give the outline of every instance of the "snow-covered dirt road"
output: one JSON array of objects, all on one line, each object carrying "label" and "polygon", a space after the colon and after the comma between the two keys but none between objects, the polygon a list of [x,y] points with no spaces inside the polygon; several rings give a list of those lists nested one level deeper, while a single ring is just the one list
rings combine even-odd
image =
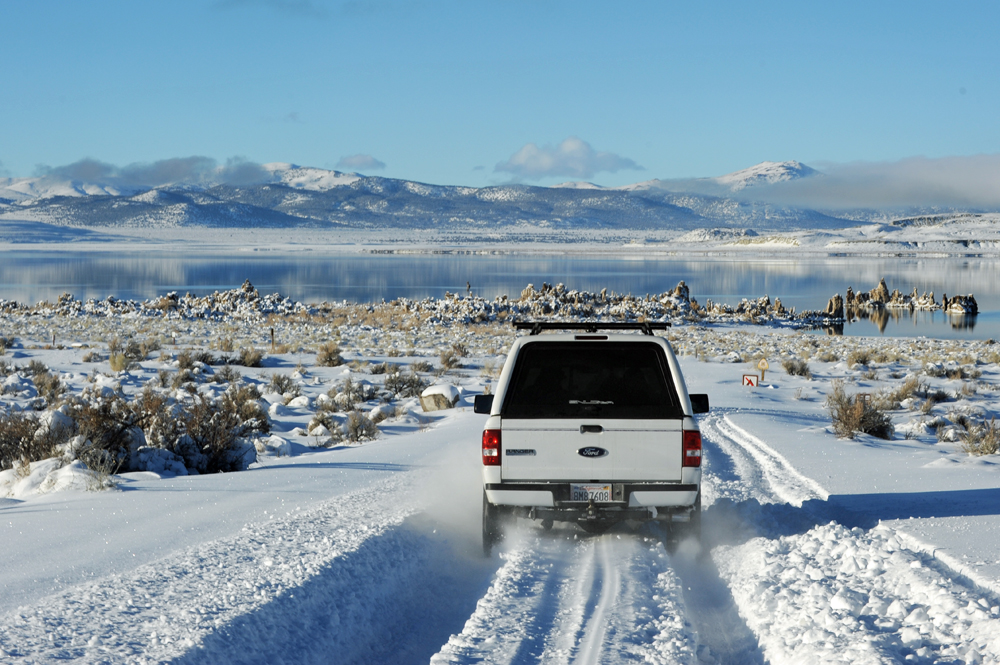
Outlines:
[{"label": "snow-covered dirt road", "polygon": [[[154,494],[147,488],[5,504],[0,513],[6,533],[1,570],[10,592],[0,620],[0,662],[351,663],[796,663],[999,662],[1000,624],[997,599],[967,581],[886,525],[864,528],[868,521],[826,501],[825,491],[721,407],[705,418],[705,552],[688,541],[669,553],[664,532],[646,528],[634,533],[623,529],[596,536],[558,525],[548,533],[535,524],[519,523],[492,559],[483,559],[478,541],[480,500],[477,446],[481,417],[455,411],[430,428],[365,446],[278,459],[250,472],[178,479],[172,491]],[[134,497],[145,493],[162,507],[133,513],[135,537],[109,529],[114,511],[139,510]],[[36,537],[52,548],[61,529],[77,552],[33,563],[19,560],[39,549]],[[175,514],[188,512],[220,520],[218,534],[205,527],[181,533]]]}]

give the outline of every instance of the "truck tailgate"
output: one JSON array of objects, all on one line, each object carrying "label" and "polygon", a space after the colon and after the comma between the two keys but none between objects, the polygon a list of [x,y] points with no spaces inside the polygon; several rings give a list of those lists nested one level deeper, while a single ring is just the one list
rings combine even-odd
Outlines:
[{"label": "truck tailgate", "polygon": [[504,481],[640,481],[680,482],[682,474],[682,424],[680,420],[568,419],[504,419],[502,425],[502,477]]}]

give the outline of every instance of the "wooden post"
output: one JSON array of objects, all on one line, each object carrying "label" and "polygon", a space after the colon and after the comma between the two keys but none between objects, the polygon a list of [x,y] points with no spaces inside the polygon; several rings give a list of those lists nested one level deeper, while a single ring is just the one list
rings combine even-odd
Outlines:
[{"label": "wooden post", "polygon": [[270,328],[271,344],[271,354],[275,353],[275,340],[274,327]]}]

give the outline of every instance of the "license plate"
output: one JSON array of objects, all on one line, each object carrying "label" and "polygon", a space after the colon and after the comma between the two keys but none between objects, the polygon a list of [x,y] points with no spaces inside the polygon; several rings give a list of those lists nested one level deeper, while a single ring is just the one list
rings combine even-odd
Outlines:
[{"label": "license plate", "polygon": [[587,502],[592,500],[595,502],[611,502],[611,485],[599,485],[571,484],[570,489],[571,501],[578,502]]}]

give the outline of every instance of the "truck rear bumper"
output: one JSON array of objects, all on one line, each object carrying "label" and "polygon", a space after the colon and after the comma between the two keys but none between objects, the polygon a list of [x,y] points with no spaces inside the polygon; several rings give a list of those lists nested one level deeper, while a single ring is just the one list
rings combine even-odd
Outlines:
[{"label": "truck rear bumper", "polygon": [[[679,483],[615,483],[615,496],[621,500],[596,504],[597,507],[611,509],[621,508],[668,507],[674,506],[681,507],[691,506],[695,503],[699,488],[697,484]],[[570,483],[517,483],[486,483],[485,490],[489,501],[496,505],[577,509],[588,506],[586,502],[570,502]]]}]

